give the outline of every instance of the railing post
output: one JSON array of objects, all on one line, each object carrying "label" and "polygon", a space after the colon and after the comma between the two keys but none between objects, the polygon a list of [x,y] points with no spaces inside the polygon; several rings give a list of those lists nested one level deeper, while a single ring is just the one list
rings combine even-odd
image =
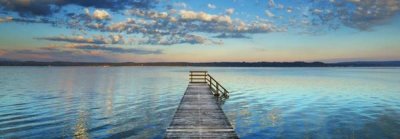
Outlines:
[{"label": "railing post", "polygon": [[216,89],[217,91],[216,92],[219,97],[219,84],[220,83],[216,82]]},{"label": "railing post", "polygon": [[212,81],[211,76],[209,76],[210,88],[212,84]]},{"label": "railing post", "polygon": [[226,96],[226,92],[224,88],[223,95],[224,96]]},{"label": "railing post", "polygon": [[207,71],[190,71],[190,83],[204,83],[208,84],[211,90],[215,96],[228,96],[228,94],[229,92],[222,86],[210,75],[209,75]]},{"label": "railing post", "polygon": [[192,74],[193,74],[191,70],[190,72],[190,81],[192,84],[193,80]]},{"label": "railing post", "polygon": [[206,81],[210,88],[211,88],[211,78],[210,80],[208,73],[206,76]]},{"label": "railing post", "polygon": [[206,78],[207,72],[204,72],[204,77],[203,75],[204,79],[204,82],[207,83],[207,79]]},{"label": "railing post", "polygon": [[227,92],[225,88],[224,90],[224,94],[223,94],[225,98],[226,96],[227,98],[228,94]]}]

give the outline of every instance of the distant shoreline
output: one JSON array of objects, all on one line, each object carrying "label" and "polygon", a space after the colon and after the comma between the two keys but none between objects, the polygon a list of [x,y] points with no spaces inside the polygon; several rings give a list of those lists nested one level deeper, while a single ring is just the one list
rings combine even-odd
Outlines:
[{"label": "distant shoreline", "polygon": [[102,66],[106,67],[111,66],[168,66],[185,67],[189,66],[196,67],[400,67],[400,61],[366,61],[344,62],[333,63],[313,62],[207,62],[201,63],[179,62],[154,62],[144,63],[126,62],[118,63],[96,62],[65,62],[61,61],[49,62],[27,61],[0,61],[0,66]]}]

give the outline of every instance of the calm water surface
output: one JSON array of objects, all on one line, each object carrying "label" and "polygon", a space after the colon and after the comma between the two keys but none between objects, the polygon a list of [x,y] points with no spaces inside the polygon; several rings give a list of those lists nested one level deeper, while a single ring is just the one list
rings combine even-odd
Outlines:
[{"label": "calm water surface", "polygon": [[188,70],[207,70],[231,92],[230,98],[224,102],[222,106],[229,119],[235,127],[238,135],[242,138],[314,138],[341,139],[346,138],[396,139],[400,138],[400,68],[204,68],[182,67],[112,67],[108,68],[98,67],[0,67],[0,138],[162,138],[171,120],[188,83]]}]

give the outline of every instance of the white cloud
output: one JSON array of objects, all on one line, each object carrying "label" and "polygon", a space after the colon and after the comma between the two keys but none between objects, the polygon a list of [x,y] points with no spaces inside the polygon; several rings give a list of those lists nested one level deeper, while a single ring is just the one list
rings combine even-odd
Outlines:
[{"label": "white cloud", "polygon": [[214,5],[209,3],[207,6],[207,7],[211,9],[215,9],[218,8]]},{"label": "white cloud", "polygon": [[231,18],[229,17],[231,16],[224,15],[222,16],[217,16],[213,18],[215,19],[212,19],[219,23],[226,23],[231,24],[232,22]]},{"label": "white cloud", "polygon": [[286,13],[292,13],[293,11],[293,9],[289,7],[289,9],[288,7],[286,11],[288,12]]},{"label": "white cloud", "polygon": [[106,11],[104,10],[100,10],[96,9],[93,14],[93,18],[99,20],[106,20],[111,19],[111,15]]},{"label": "white cloud", "polygon": [[197,18],[197,13],[193,11],[182,10],[178,13],[180,14],[180,18],[184,20],[196,20]]},{"label": "white cloud", "polygon": [[86,8],[84,9],[85,15],[90,16],[90,12],[88,8]]},{"label": "white cloud", "polygon": [[125,43],[124,39],[122,35],[109,35],[109,37],[108,38],[101,35],[95,35],[92,37],[86,37],[81,35],[75,36],[66,36],[63,35],[59,36],[47,37],[35,38],[41,40],[54,41],[67,42],[74,43],[93,44],[123,44]]},{"label": "white cloud", "polygon": [[127,9],[126,14],[131,15],[133,15],[143,17],[155,19],[163,19],[167,18],[169,14],[166,12],[159,12],[151,10],[134,9],[130,10],[128,10]]},{"label": "white cloud", "polygon": [[274,17],[275,16],[271,11],[267,10],[265,10],[265,14],[269,17]]},{"label": "white cloud", "polygon": [[234,13],[234,9],[233,8],[230,8],[226,9],[225,13],[226,11],[226,14],[230,15]]},{"label": "white cloud", "polygon": [[170,22],[174,23],[177,22],[177,18],[173,17],[170,17],[169,19],[169,23]]},{"label": "white cloud", "polygon": [[185,8],[183,9],[187,8],[187,4],[183,2],[177,2],[179,3],[174,3],[173,6],[177,8]]},{"label": "white cloud", "polygon": [[362,0],[348,0],[346,1],[353,2],[360,2]]},{"label": "white cloud", "polygon": [[119,32],[126,31],[127,29],[127,24],[124,22],[117,22],[119,23],[110,24],[110,25],[106,27],[106,30],[113,32]]},{"label": "white cloud", "polygon": [[114,34],[109,36],[111,40],[111,43],[114,44],[124,44],[124,37],[120,34],[116,34],[118,35]]},{"label": "white cloud", "polygon": [[185,21],[197,21],[195,20],[206,22],[213,22],[224,23],[228,23],[228,24],[232,23],[232,21],[230,17],[225,15],[215,15],[209,14],[202,12],[197,12],[185,10],[181,10],[179,13],[181,19]]},{"label": "white cloud", "polygon": [[85,8],[84,11],[84,15],[89,18],[97,20],[110,20],[111,18],[111,16],[107,11],[99,9],[95,9],[93,13],[94,14],[91,14],[89,9],[87,8]]},{"label": "white cloud", "polygon": [[[400,13],[400,0],[346,0],[344,1],[334,0],[329,1],[335,6],[330,9],[325,9],[326,13],[321,10],[317,10],[321,7],[315,7],[313,12],[318,18],[321,22],[326,24],[330,24],[336,20],[341,21],[341,24],[351,28],[355,28],[361,30],[370,30],[374,26],[381,25],[387,23],[397,15]],[[348,5],[351,5],[356,8],[349,8]],[[336,17],[331,15],[336,14]]]},{"label": "white cloud", "polygon": [[281,9],[283,9],[285,6],[282,4],[278,4],[278,8]]},{"label": "white cloud", "polygon": [[5,22],[11,22],[13,19],[13,17],[3,17],[5,18],[0,17],[0,23]]},{"label": "white cloud", "polygon": [[274,0],[269,0],[268,2],[268,6],[271,7],[275,7],[275,3]]},{"label": "white cloud", "polygon": [[319,9],[315,9],[314,8],[313,13],[318,14],[320,14],[324,11]]}]

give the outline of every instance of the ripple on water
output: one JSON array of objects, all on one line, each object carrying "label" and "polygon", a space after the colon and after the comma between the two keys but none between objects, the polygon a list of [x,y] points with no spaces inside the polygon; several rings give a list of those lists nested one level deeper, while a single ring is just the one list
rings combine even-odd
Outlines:
[{"label": "ripple on water", "polygon": [[[179,68],[175,67],[115,67],[106,69],[95,67],[67,67],[51,68],[17,67],[15,68],[0,68],[0,73],[11,73],[0,75],[2,87],[0,89],[0,137],[11,138],[64,138],[162,138],[170,122],[184,92],[187,84],[187,73],[192,67]],[[216,77],[230,92],[230,98],[221,104],[224,111],[235,128],[238,135],[243,138],[400,138],[400,106],[399,93],[400,72],[396,69],[358,69],[346,68],[333,70],[329,68],[204,68],[211,73],[216,73]]]}]

